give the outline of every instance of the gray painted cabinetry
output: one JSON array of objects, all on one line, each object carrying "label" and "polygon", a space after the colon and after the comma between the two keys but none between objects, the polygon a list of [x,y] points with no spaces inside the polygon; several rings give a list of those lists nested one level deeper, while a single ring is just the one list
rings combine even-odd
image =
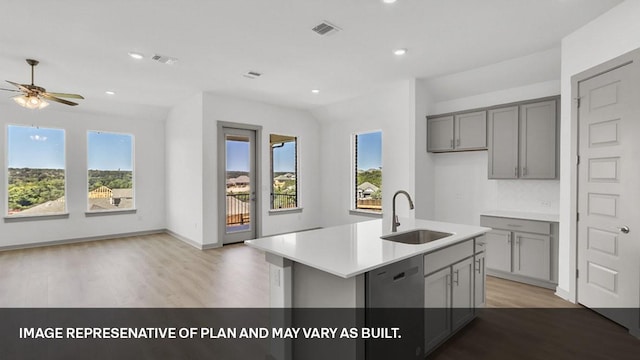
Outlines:
[{"label": "gray painted cabinetry", "polygon": [[489,109],[488,114],[488,178],[493,179],[556,179],[558,171],[557,161],[558,149],[558,138],[557,134],[558,122],[558,103],[557,99],[528,103],[501,108]]},{"label": "gray painted cabinetry", "polygon": [[431,152],[464,151],[469,150],[481,150],[486,149],[486,111],[477,111],[475,112],[436,117],[427,119],[427,150]]},{"label": "gray painted cabinetry", "polygon": [[489,216],[482,215],[480,224],[494,229],[486,234],[479,240],[485,243],[486,249],[486,262],[487,274],[513,280],[554,289],[557,284],[558,236],[558,224],[554,222],[549,222]]},{"label": "gray painted cabinetry", "polygon": [[424,260],[425,344],[425,354],[427,354],[452,335],[475,317],[476,313],[476,308],[485,306],[485,290],[484,245],[476,239],[471,239],[464,242],[425,255]]}]

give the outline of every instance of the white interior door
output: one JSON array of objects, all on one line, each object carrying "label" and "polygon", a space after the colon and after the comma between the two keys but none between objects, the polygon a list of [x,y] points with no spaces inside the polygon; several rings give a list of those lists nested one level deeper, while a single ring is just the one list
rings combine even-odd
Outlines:
[{"label": "white interior door", "polygon": [[223,127],[222,136],[224,143],[222,161],[220,165],[221,176],[219,178],[225,182],[222,193],[217,197],[224,203],[219,207],[225,210],[219,215],[223,217],[221,223],[224,228],[223,233],[223,243],[228,244],[256,238],[256,198],[257,194],[256,177],[256,134],[254,130]]},{"label": "white interior door", "polygon": [[640,59],[637,52],[633,61],[590,78],[578,82],[579,107],[578,112],[579,139],[578,194],[578,267],[577,296],[578,302],[597,311],[631,329],[639,327],[637,315],[629,316],[630,312],[608,310],[605,308],[620,308],[637,309],[640,305],[640,194],[640,101]]}]

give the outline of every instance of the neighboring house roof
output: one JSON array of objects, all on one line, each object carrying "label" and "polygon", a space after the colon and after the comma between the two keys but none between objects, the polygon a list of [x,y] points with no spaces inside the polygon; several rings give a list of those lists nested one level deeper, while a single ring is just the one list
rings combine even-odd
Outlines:
[{"label": "neighboring house roof", "polygon": [[64,197],[43,203],[24,210],[15,214],[24,215],[36,215],[59,214],[65,212],[65,206]]},{"label": "neighboring house roof", "polygon": [[365,182],[363,183],[357,187],[357,189],[365,191],[369,190],[373,192],[378,191],[379,189],[378,187],[368,182]]},{"label": "neighboring house roof", "polygon": [[128,188],[126,189],[112,189],[112,198],[133,198],[133,189]]},{"label": "neighboring house roof", "polygon": [[230,178],[232,179],[227,179],[226,182],[227,185],[234,185],[236,181],[234,180],[236,179]]},{"label": "neighboring house roof", "polygon": [[287,175],[281,175],[274,178],[274,180],[279,181],[286,181],[291,180],[291,178],[286,176]]},{"label": "neighboring house roof", "polygon": [[113,210],[122,209],[133,209],[133,200],[130,198],[122,198],[118,206],[111,204],[111,199],[100,198],[98,199],[89,199],[89,211]]},{"label": "neighboring house roof", "polygon": [[249,183],[250,181],[249,177],[245,175],[238,176],[235,180],[236,183]]}]

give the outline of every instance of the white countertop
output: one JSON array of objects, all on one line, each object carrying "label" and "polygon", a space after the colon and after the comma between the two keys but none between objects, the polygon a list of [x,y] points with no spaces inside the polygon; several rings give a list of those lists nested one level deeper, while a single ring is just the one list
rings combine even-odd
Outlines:
[{"label": "white countertop", "polygon": [[398,233],[406,232],[415,229],[426,229],[443,232],[452,233],[453,235],[428,243],[416,245],[406,244],[385,240],[379,237],[390,234],[390,221],[384,221],[380,219],[304,232],[285,234],[245,241],[247,245],[326,272],[344,278],[349,278],[369,271],[422,253],[426,253],[482,234],[492,229],[483,227],[414,219],[401,218]]},{"label": "white countertop", "polygon": [[524,212],[520,211],[502,210],[489,210],[481,212],[481,215],[512,218],[533,220],[542,221],[555,222],[559,222],[559,214],[547,213]]}]

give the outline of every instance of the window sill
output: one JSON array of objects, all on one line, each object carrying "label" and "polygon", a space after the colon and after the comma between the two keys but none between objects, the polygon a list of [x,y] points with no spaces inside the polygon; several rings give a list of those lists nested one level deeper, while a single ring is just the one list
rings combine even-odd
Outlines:
[{"label": "window sill", "polygon": [[125,210],[115,210],[97,211],[85,212],[85,217],[92,217],[103,216],[118,215],[135,214],[137,211],[137,209],[127,209]]},{"label": "window sill", "polygon": [[298,208],[300,207],[296,208],[277,209],[273,209],[269,210],[269,215],[289,214],[290,213],[301,213],[303,210],[303,208]]},{"label": "window sill", "polygon": [[63,214],[58,214],[36,215],[26,215],[20,216],[22,215],[6,216],[3,218],[5,223],[33,221],[46,220],[65,219],[69,218],[69,213],[61,213]]},{"label": "window sill", "polygon": [[351,209],[353,210],[349,210],[349,214],[352,215],[365,216],[375,218],[383,218],[383,214],[382,212],[378,212],[365,210],[355,210]]}]

